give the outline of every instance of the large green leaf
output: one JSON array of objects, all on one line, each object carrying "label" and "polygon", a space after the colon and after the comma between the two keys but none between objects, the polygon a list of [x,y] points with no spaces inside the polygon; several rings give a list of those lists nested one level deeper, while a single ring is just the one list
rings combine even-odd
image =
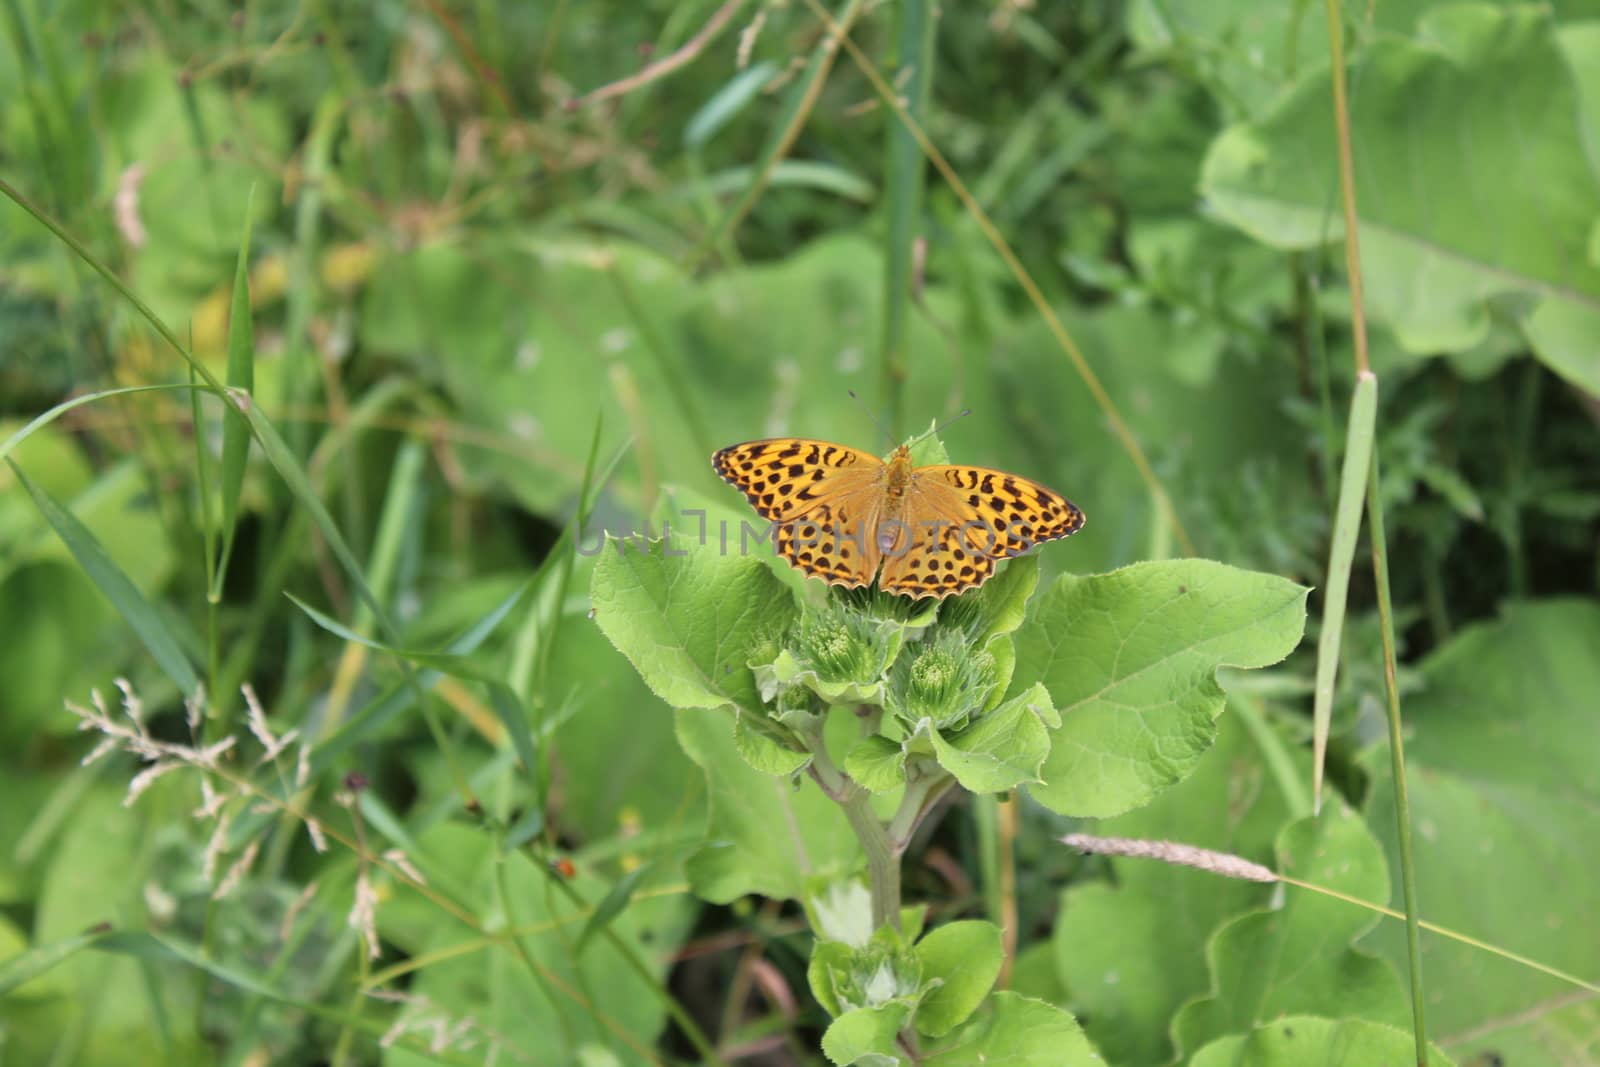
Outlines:
[{"label": "large green leaf", "polygon": [[861,851],[840,807],[810,783],[767,775],[749,766],[738,753],[733,734],[733,716],[725,711],[688,710],[677,713],[678,740],[687,753],[705,770],[711,809],[707,829],[707,843],[689,860],[688,871],[695,893],[713,902],[726,903],[748,893],[780,899],[800,899],[820,884],[854,871],[862,861]]},{"label": "large green leaf", "polygon": [[929,738],[940,765],[957,779],[963,788],[973,793],[1000,793],[1026,782],[1038,782],[1039,768],[1051,748],[1046,720],[1058,722],[1044,686],[1036,684],[1017,696],[979,718],[971,724],[946,736],[932,729]]},{"label": "large green leaf", "polygon": [[[1401,1025],[1409,1021],[1409,1010],[1397,974],[1387,961],[1352,948],[1350,943],[1378,923],[1378,916],[1369,910],[1305,889],[1286,887],[1283,905],[1250,912],[1225,925],[1212,939],[1206,952],[1213,979],[1210,995],[1187,1004],[1174,1021],[1173,1032],[1180,1049],[1192,1050],[1221,1035],[1244,1032],[1281,1015],[1313,1011]],[[1341,804],[1333,803],[1318,817],[1303,819],[1285,828],[1278,841],[1279,870],[1285,875],[1361,899],[1382,903],[1388,898],[1388,873],[1380,848],[1362,820]]]},{"label": "large green leaf", "polygon": [[1283,659],[1299,642],[1304,626],[1306,589],[1284,579],[1201,560],[1143,563],[1095,577],[1063,576],[1034,601],[1029,618],[1016,634],[1017,660],[1013,691],[1042,681],[1062,718],[1041,773],[1043,783],[1029,787],[1034,797],[1058,812],[1081,816],[1110,816],[1143,804],[1188,775],[1213,740],[1225,697],[1215,677],[1218,666],[1262,667]]},{"label": "large green leaf", "polygon": [[673,838],[697,833],[704,827],[705,805],[702,773],[682,752],[675,741],[673,716],[660,707],[642,679],[596,627],[589,626],[580,614],[565,621],[552,655],[548,691],[577,709],[561,723],[554,737],[555,757],[562,770],[560,817],[563,827],[576,831],[581,840],[594,841],[608,837],[624,825],[643,834],[662,832]]},{"label": "large green leaf", "polygon": [[[1167,1033],[1170,1020],[1184,1001],[1207,990],[1206,942],[1223,920],[1265,900],[1272,890],[1266,886],[1148,860],[1111,858],[1111,881],[1074,884],[1064,891],[1053,937],[1057,968],[1085,1020],[1085,1030],[1110,1063],[1131,1067],[1166,1062],[1174,1052]],[[1270,865],[1273,841],[1290,810],[1236,713],[1231,711],[1220,719],[1217,744],[1204,756],[1194,774],[1143,808],[1096,824],[1087,832],[1137,838],[1168,839],[1233,853]]]},{"label": "large green leaf", "polygon": [[[1190,1061],[1190,1067],[1382,1067],[1415,1064],[1416,1051],[1413,1034],[1401,1029],[1360,1019],[1332,1019],[1301,1015],[1279,1018],[1247,1035],[1226,1037],[1209,1044]],[[1453,1061],[1435,1046],[1429,1046],[1429,1067],[1451,1067]]]},{"label": "large green leaf", "polygon": [[967,1067],[974,1064],[1005,1065],[1009,1067],[1098,1067],[1102,1062],[1071,1015],[1056,1006],[1003,990],[989,998],[985,1011],[978,1020],[961,1031],[952,1042],[922,1058],[920,1062],[928,1067]]},{"label": "large green leaf", "polygon": [[949,1033],[968,1018],[981,1004],[1000,972],[1004,956],[1000,929],[992,923],[969,920],[946,924],[934,930],[915,946],[922,961],[924,982],[937,978],[940,983],[927,992],[917,1012],[915,1023],[920,1032],[937,1037]]},{"label": "large green leaf", "polygon": [[677,708],[762,707],[748,659],[755,642],[776,637],[786,628],[795,611],[791,594],[766,566],[755,559],[720,553],[713,547],[683,546],[660,540],[641,545],[635,541],[612,540],[597,561],[590,587],[595,621],[661,699]]},{"label": "large green leaf", "polygon": [[[1420,910],[1427,919],[1593,981],[1600,981],[1592,918],[1600,913],[1600,889],[1586,842],[1600,841],[1600,720],[1595,711],[1600,688],[1600,607],[1588,600],[1509,604],[1501,620],[1466,629],[1422,664],[1423,688],[1403,706],[1407,729],[1406,751]],[[1422,951],[1430,1031],[1464,1059],[1495,1054],[1506,1063],[1590,1063],[1600,1032],[1600,1006],[1570,985],[1475,948],[1423,932]],[[1374,780],[1366,815],[1395,864],[1398,856],[1389,755],[1385,745],[1363,758]],[[1403,967],[1403,926],[1387,921],[1367,941]]]},{"label": "large green leaf", "polygon": [[[1434,8],[1420,18],[1415,39],[1381,37],[1351,59],[1352,130],[1367,305],[1374,319],[1391,327],[1405,348],[1417,352],[1466,349],[1488,336],[1491,300],[1517,297],[1506,309],[1524,326],[1540,357],[1573,383],[1600,394],[1600,360],[1587,340],[1600,322],[1600,271],[1589,236],[1600,217],[1600,172],[1582,135],[1586,121],[1572,69],[1600,61],[1600,49],[1593,34],[1561,41],[1548,8],[1460,5]],[[1232,127],[1217,138],[1203,168],[1202,190],[1215,213],[1264,242],[1282,248],[1308,248],[1341,238],[1335,141],[1329,114],[1330,78],[1326,71],[1306,78],[1261,120]]]},{"label": "large green leaf", "polygon": [[[199,1055],[199,1039],[193,1028],[177,1021],[194,1018],[196,988],[178,969],[165,966],[143,968],[132,960],[80,952],[59,962],[45,977],[48,986],[71,994],[49,1005],[56,1013],[51,1026],[8,1026],[8,1049],[28,1062],[45,1062],[47,1050],[58,1050],[63,1036],[71,1034],[80,1062],[94,1065],[133,1062],[164,1062],[169,1055],[182,1062]],[[36,946],[70,940],[103,923],[124,929],[146,922],[141,890],[152,876],[149,826],[142,827],[136,812],[122,805],[118,790],[94,788],[79,800],[50,862],[40,889],[33,933]],[[159,804],[164,781],[143,798],[144,805]],[[167,1021],[167,1033],[152,1023],[157,1017]]]},{"label": "large green leaf", "polygon": [[[608,937],[597,938],[578,955],[574,947],[586,915],[561,894],[550,889],[525,853],[500,854],[487,834],[460,824],[440,823],[420,837],[417,863],[456,873],[462,884],[478,890],[477,913],[493,912],[504,925],[536,932],[519,934],[521,952],[500,941],[466,954],[443,951],[473,936],[452,923],[441,923],[431,905],[420,912],[432,920],[414,929],[425,932],[418,943],[402,942],[410,953],[441,952],[419,973],[411,990],[417,996],[399,1015],[410,1030],[426,1035],[430,1019],[472,1017],[478,1030],[492,1033],[523,1057],[542,1062],[580,1062],[579,1048],[593,1042],[607,1049],[619,1065],[651,1063],[637,1048],[651,1046],[666,1016],[651,983],[663,976],[672,950],[687,932],[695,909],[682,895],[639,895],[610,920],[609,929],[635,956],[645,959],[652,977],[637,974]],[[606,895],[606,883],[580,867],[572,884],[587,899],[598,904]],[[386,1067],[429,1064],[432,1060],[420,1053],[391,1047],[383,1056]],[[501,899],[495,887],[501,878],[509,895]],[[578,998],[594,998],[586,1008]],[[495,866],[506,865],[497,879]]]}]

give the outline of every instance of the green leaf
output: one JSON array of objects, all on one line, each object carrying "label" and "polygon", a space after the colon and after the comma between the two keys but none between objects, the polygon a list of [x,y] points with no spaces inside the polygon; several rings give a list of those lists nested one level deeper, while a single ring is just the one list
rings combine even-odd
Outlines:
[{"label": "green leaf", "polygon": [[924,1067],[972,1067],[975,1063],[1009,1067],[1103,1067],[1103,1062],[1071,1015],[1057,1006],[1002,990],[990,997],[984,1015],[957,1035],[953,1042],[921,1058]]},{"label": "green leaf", "polygon": [[[1595,694],[1600,692],[1600,607],[1591,600],[1567,599],[1507,604],[1500,619],[1468,627],[1419,665],[1424,685],[1404,703],[1405,745],[1420,911],[1427,919],[1593,981],[1598,979],[1591,918],[1600,913],[1600,892],[1591,851],[1574,843],[1600,841],[1600,782],[1594,757],[1600,750]],[[1595,1001],[1571,1003],[1573,986],[1492,954],[1424,931],[1422,941],[1430,1032],[1463,1036],[1450,1047],[1465,1063],[1494,1051],[1508,1064],[1562,1063],[1572,1057],[1573,1041],[1589,1041],[1597,1031]],[[1389,752],[1383,744],[1361,756],[1373,784],[1365,815],[1394,865],[1398,854]],[[1384,922],[1364,942],[1402,968],[1406,957],[1404,929],[1400,922]]]},{"label": "green leaf", "polygon": [[612,540],[596,563],[590,587],[596,622],[657,695],[676,708],[716,708],[731,705],[748,710],[760,709],[762,702],[748,662],[751,648],[762,638],[785,631],[795,612],[790,593],[766,566],[756,559],[717,553],[708,547],[669,550],[666,541],[651,542],[646,549]]},{"label": "green leaf", "polygon": [[975,646],[983,645],[992,636],[1015,632],[1024,622],[1027,603],[1037,587],[1039,576],[1039,558],[1034,554],[1011,560],[1000,566],[996,574],[976,590],[945,601],[938,617],[938,625],[962,627],[968,632]]},{"label": "green leaf", "polygon": [[[846,974],[856,954],[856,944],[835,940],[827,940],[819,927],[818,933],[807,968],[808,984],[814,996],[830,1017],[837,1018],[844,1013],[837,991],[842,976]],[[861,924],[865,930],[870,930],[870,905],[863,886],[862,901],[868,909],[867,919]],[[860,938],[859,944],[864,944],[871,934]],[[851,880],[850,884],[860,886],[858,882]]]},{"label": "green leaf", "polygon": [[685,710],[675,716],[679,742],[692,759],[704,769],[710,805],[706,844],[688,860],[687,869],[692,889],[704,899],[723,904],[750,893],[777,899],[802,899],[815,879],[839,878],[854,872],[862,861],[859,846],[839,806],[808,783],[797,788],[786,778],[774,777],[751,768],[738,756],[730,713],[720,710]]},{"label": "green leaf", "polygon": [[[1524,326],[1542,361],[1577,385],[1600,394],[1600,363],[1588,342],[1600,317],[1600,266],[1588,254],[1589,233],[1600,212],[1600,185],[1583,137],[1579,88],[1547,7],[1464,5],[1437,6],[1420,18],[1414,39],[1383,35],[1352,58],[1348,77],[1360,95],[1351,117],[1367,308],[1373,319],[1389,326],[1406,349],[1420,353],[1468,349],[1488,335],[1490,302],[1511,295],[1526,298],[1506,307]],[[1325,70],[1304,79],[1259,121],[1230,128],[1215,140],[1202,171],[1201,189],[1213,211],[1273,247],[1302,249],[1341,239],[1342,219],[1329,206],[1337,202],[1336,146],[1328,114],[1330,76]],[[1568,40],[1576,64],[1600,60],[1594,39]],[[1485,169],[1485,159],[1516,160],[1515,165]]]},{"label": "green leaf", "polygon": [[823,1035],[822,1050],[829,1060],[838,1065],[858,1064],[864,1067],[896,1067],[903,1062],[897,1052],[897,1036],[912,1011],[912,1004],[897,1000],[875,1007],[864,1007],[849,1011],[835,1019]]},{"label": "green leaf", "polygon": [[1062,720],[1040,774],[1044,782],[1028,787],[1038,801],[1063,814],[1107,817],[1143,804],[1188,775],[1212,741],[1225,697],[1214,676],[1219,666],[1258,668],[1281,660],[1298,644],[1304,627],[1306,589],[1284,579],[1201,560],[1143,563],[1093,577],[1062,576],[1033,602],[1030,616],[1015,636],[1017,659],[1013,688],[1044,683]]},{"label": "green leaf", "polygon": [[1039,769],[1050,751],[1050,734],[1045,722],[1061,723],[1050,704],[1050,694],[1037,682],[1025,692],[981,716],[964,728],[944,736],[938,730],[930,730],[930,738],[939,764],[959,781],[964,788],[973,793],[995,793],[1007,791],[1022,783],[1039,781]]},{"label": "green leaf", "polygon": [[136,633],[163,671],[186,697],[198,692],[200,681],[163,617],[126,574],[110,557],[100,542],[71,512],[64,508],[42,488],[34,484],[15,463],[8,459],[7,463],[46,519],[83,569]]},{"label": "green leaf", "polygon": [[902,743],[879,734],[864,737],[846,753],[843,769],[857,784],[875,793],[884,793],[904,785],[906,752]]},{"label": "green leaf", "polygon": [[[1416,1057],[1415,1038],[1406,1030],[1360,1019],[1333,1019],[1299,1015],[1276,1019],[1246,1035],[1223,1038],[1206,1046],[1190,1062],[1190,1067],[1371,1067],[1414,1064]],[[1456,1062],[1431,1043],[1429,1049],[1429,1067],[1451,1067]]]},{"label": "green leaf", "polygon": [[787,776],[798,772],[810,763],[812,757],[808,752],[787,747],[779,743],[772,734],[757,725],[763,718],[762,711],[748,712],[741,709],[736,712],[734,731],[735,744],[740,755],[749,766],[763,773],[776,776]]},{"label": "green leaf", "polygon": [[[1212,975],[1211,995],[1187,1004],[1174,1020],[1173,1031],[1179,1048],[1193,1050],[1218,1036],[1247,1031],[1256,1020],[1298,1012],[1317,1011],[1401,1025],[1410,1019],[1408,1004],[1396,971],[1384,960],[1349,947],[1353,941],[1378,923],[1378,913],[1315,892],[1286,886],[1283,906],[1249,912],[1224,925],[1208,944],[1207,959]],[[1297,821],[1285,829],[1278,840],[1279,870],[1288,876],[1374,903],[1385,903],[1389,892],[1388,873],[1381,851],[1363,822],[1342,804],[1331,803],[1318,816]]]},{"label": "green leaf", "polygon": [[[1138,1065],[1168,1063],[1175,1053],[1167,1032],[1171,1018],[1185,1001],[1208,990],[1209,978],[1205,960],[1206,942],[1223,921],[1267,900],[1273,888],[1165,863],[1114,857],[1106,859],[1111,876],[1107,881],[1077,882],[1063,891],[1053,934],[1054,957],[1062,985],[1072,991],[1072,1005],[1083,1014],[1085,1031],[1111,1064]],[[1271,865],[1274,839],[1288,817],[1289,807],[1267,770],[1233,707],[1219,721],[1218,739],[1191,776],[1140,809],[1092,825],[1085,832],[1110,836],[1174,840],[1230,853]],[[1293,769],[1309,778],[1309,758]]]},{"label": "green leaf", "polygon": [[915,1016],[915,1025],[919,1031],[933,1037],[942,1037],[967,1020],[983,1001],[999,974],[1004,958],[1000,928],[989,922],[970,920],[946,924],[929,933],[915,948],[923,964],[923,978],[925,985],[938,980],[925,994]]}]

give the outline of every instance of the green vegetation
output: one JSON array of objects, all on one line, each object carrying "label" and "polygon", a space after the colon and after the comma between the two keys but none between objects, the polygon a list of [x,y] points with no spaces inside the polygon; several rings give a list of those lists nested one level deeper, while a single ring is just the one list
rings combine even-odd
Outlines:
[{"label": "green vegetation", "polygon": [[[1600,1066],[1600,890],[1588,844],[1600,835],[1600,6],[1591,4],[933,3],[923,0],[163,2],[0,0],[0,941],[0,1059],[3,1063],[781,1065]],[[756,543],[764,523],[710,467],[718,447],[790,434],[882,453],[937,424],[916,457],[1010,470],[1065,493],[1089,521],[944,602],[825,588]]]}]

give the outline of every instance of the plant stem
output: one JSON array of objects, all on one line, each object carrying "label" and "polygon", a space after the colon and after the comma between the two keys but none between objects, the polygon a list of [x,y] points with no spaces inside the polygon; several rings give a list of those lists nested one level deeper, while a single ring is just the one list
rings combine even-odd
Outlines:
[{"label": "plant stem", "polygon": [[870,793],[857,788],[841,806],[866,855],[873,929],[877,930],[886,924],[898,922],[901,898],[899,853],[892,845],[883,825],[871,810]]},{"label": "plant stem", "polygon": [[[905,845],[892,843],[889,831],[872,810],[870,792],[861,787],[832,761],[823,736],[823,717],[800,734],[813,756],[809,772],[824,793],[840,805],[866,856],[873,931],[888,923],[898,921],[900,906],[900,876],[899,859]],[[912,801],[913,784],[909,783],[901,811]]]}]

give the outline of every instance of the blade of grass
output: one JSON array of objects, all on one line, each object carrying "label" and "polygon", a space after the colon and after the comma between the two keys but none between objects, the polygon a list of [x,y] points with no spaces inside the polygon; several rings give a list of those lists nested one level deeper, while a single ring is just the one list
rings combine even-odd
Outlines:
[{"label": "blade of grass", "polygon": [[244,414],[265,454],[298,501],[305,507],[356,586],[357,592],[372,608],[381,628],[392,635],[394,629],[364,580],[358,565],[326,508],[314,492],[306,475],[271,422],[249,398],[232,394],[207,366],[195,357],[166,324],[113,272],[68,231],[2,177],[0,191],[51,232],[103,278],[130,304],[214,392],[227,398]]},{"label": "blade of grass", "polygon": [[[1428,1047],[1418,928],[1420,921],[1416,901],[1414,857],[1410,845],[1410,822],[1402,744],[1399,697],[1396,679],[1392,606],[1389,602],[1387,557],[1378,482],[1378,458],[1372,440],[1375,425],[1377,382],[1369,367],[1356,195],[1340,0],[1325,0],[1330,51],[1334,112],[1340,167],[1340,187],[1345,226],[1345,249],[1351,301],[1351,320],[1357,376],[1357,402],[1365,386],[1371,397],[1364,447],[1369,455],[1365,465],[1372,516],[1370,525],[1375,583],[1378,587],[1393,772],[1407,930],[1408,967],[1413,1013],[1413,1033],[1418,1067],[1428,1067]],[[1351,453],[1357,449],[1354,439],[1347,443],[1346,476]],[[1341,509],[1348,486],[1341,485]],[[1352,405],[1352,424],[1355,428],[1356,406]],[[1320,758],[1314,770],[1320,775]]]},{"label": "blade of grass", "polygon": [[1137,469],[1163,520],[1170,527],[1186,555],[1196,555],[1196,549],[1178,517],[1170,497],[1119,410],[1041,290],[957,172],[903,105],[898,95],[848,34],[848,26],[830,15],[817,0],[806,0],[807,6],[830,29],[882,101],[904,125],[1020,285],[1109,423],[1112,432]]},{"label": "blade of grass", "polygon": [[[419,674],[414,688],[402,680],[371,701],[336,730],[318,742],[311,757],[312,776],[317,777],[326,771],[339,756],[408,709],[421,693],[430,690],[446,672],[428,668]],[[534,586],[536,579],[531,579],[479,621],[445,647],[444,654],[463,658],[481,645]]]},{"label": "blade of grass", "polygon": [[731,79],[697,110],[684,126],[684,146],[691,151],[699,151],[734,117],[769,84],[778,72],[777,66],[769,61],[762,61],[740,72]]},{"label": "blade of grass", "polygon": [[[240,498],[250,442],[250,426],[233,405],[225,405],[221,469],[221,556],[215,568],[208,596],[212,603],[219,602],[234,542]],[[249,261],[254,190],[252,185],[246,204],[244,228],[239,247],[231,306],[226,381],[228,386],[244,395],[254,395],[254,348],[253,321],[249,285]]]},{"label": "blade of grass", "polygon": [[[391,469],[377,532],[365,570],[370,586],[380,596],[388,597],[403,543],[421,529],[414,517],[424,456],[423,446],[414,438],[406,438],[400,446]],[[336,669],[327,700],[327,722],[337,723],[344,714],[349,698],[366,664],[366,650],[363,642],[352,642],[346,645]],[[355,633],[364,633],[372,627],[374,616],[370,606],[357,605],[351,628]]]},{"label": "blade of grass", "polygon": [[1332,704],[1344,621],[1350,573],[1361,524],[1365,482],[1371,462],[1376,412],[1377,381],[1369,372],[1358,379],[1352,400],[1346,435],[1346,445],[1329,553],[1317,660],[1313,715],[1313,810],[1320,813],[1328,734],[1331,728]]},{"label": "blade of grass", "polygon": [[0,443],[0,460],[7,458],[12,450],[31,435],[73,409],[98,400],[130,394],[163,391],[196,391],[213,392],[208,386],[192,383],[167,383],[107,389],[75,397],[57,404],[33,419]]},{"label": "blade of grass", "polygon": [[1404,756],[1400,701],[1397,681],[1393,615],[1377,453],[1374,449],[1369,470],[1368,487],[1369,532],[1381,627],[1388,727],[1406,927],[1409,971],[1419,1063],[1426,1067],[1426,1030],[1420,948],[1419,914]]},{"label": "blade of grass", "polygon": [[200,681],[179,643],[155,607],[108,554],[91,531],[41,487],[35,485],[15,462],[7,459],[8,465],[46,519],[94,583],[135,631],[158,665],[186,698],[194,697],[200,688]]},{"label": "blade of grass", "polygon": [[32,979],[44,974],[59,964],[110,933],[108,927],[28,949],[0,963],[0,996],[5,996]]},{"label": "blade of grass", "polygon": [[[906,322],[911,296],[914,247],[920,231],[925,177],[924,159],[916,140],[905,123],[891,122],[887,131],[885,179],[888,243],[884,266],[884,315],[880,348],[882,394],[891,441],[900,441],[903,418],[903,390],[907,375],[905,345]],[[904,96],[906,113],[920,125],[931,93],[937,8],[932,0],[903,0],[897,7],[897,73],[894,81]]]},{"label": "blade of grass", "polygon": [[[319,1018],[359,1027],[376,1038],[383,1036],[389,1028],[389,1022],[378,1019],[359,1019],[317,1001],[300,1000],[267,985],[245,971],[211,958],[199,946],[175,938],[143,932],[120,932],[99,937],[92,946],[97,950],[143,960],[176,961],[198,969],[227,985],[293,1008]],[[420,1036],[402,1035],[401,1039],[407,1051],[447,1064],[464,1064],[475,1061],[449,1057],[431,1049]]]},{"label": "blade of grass", "polygon": [[651,870],[651,865],[647,863],[626,872],[613,885],[604,898],[597,904],[580,932],[573,950],[580,955],[593,936],[607,928],[611,922],[626,909],[639,885]]}]

